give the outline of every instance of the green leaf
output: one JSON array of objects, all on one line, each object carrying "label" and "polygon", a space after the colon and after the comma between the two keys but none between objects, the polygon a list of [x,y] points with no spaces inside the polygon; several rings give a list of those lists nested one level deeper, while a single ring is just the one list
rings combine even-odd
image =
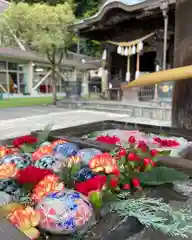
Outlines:
[{"label": "green leaf", "polygon": [[92,204],[97,208],[101,208],[103,204],[102,197],[102,193],[97,191],[93,191],[89,193],[89,199]]},{"label": "green leaf", "polygon": [[87,134],[87,138],[94,138],[98,135],[97,134],[96,132],[92,132],[92,133]]},{"label": "green leaf", "polygon": [[154,168],[150,171],[140,173],[139,176],[141,183],[145,185],[161,185],[167,183],[171,183],[175,181],[181,181],[186,180],[190,177],[189,176],[182,172],[175,170],[175,169],[162,166],[160,167],[156,167]]},{"label": "green leaf", "polygon": [[164,151],[159,151],[158,157],[159,156],[169,156],[171,152],[171,150],[166,150]]},{"label": "green leaf", "polygon": [[70,170],[71,172],[71,177],[75,176],[77,173],[77,171],[78,173],[81,167],[81,163],[77,163],[79,164],[72,164],[72,166]]},{"label": "green leaf", "polygon": [[52,125],[48,125],[41,131],[37,132],[37,137],[38,141],[36,145],[39,146],[44,142],[48,140],[49,135],[51,131]]},{"label": "green leaf", "polygon": [[36,150],[35,149],[32,145],[26,144],[22,144],[24,145],[20,146],[20,150],[25,153],[32,153]]}]

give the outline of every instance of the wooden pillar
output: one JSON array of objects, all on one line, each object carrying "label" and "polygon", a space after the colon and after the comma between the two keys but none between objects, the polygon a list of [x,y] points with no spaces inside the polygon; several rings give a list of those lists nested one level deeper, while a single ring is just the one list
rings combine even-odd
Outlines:
[{"label": "wooden pillar", "polygon": [[[192,29],[191,25],[192,21],[192,0],[177,0],[176,3],[175,26],[175,41],[174,62],[174,66],[177,67],[183,66],[192,65]],[[183,81],[179,81],[175,83],[174,88],[172,104],[172,125],[177,127],[188,128],[192,128],[192,79]]]},{"label": "wooden pillar", "polygon": [[112,76],[111,74],[112,68],[112,51],[114,47],[113,45],[109,44],[108,43],[107,54],[107,61],[106,59],[108,74],[108,86],[109,84],[110,83],[112,79],[111,80]]}]

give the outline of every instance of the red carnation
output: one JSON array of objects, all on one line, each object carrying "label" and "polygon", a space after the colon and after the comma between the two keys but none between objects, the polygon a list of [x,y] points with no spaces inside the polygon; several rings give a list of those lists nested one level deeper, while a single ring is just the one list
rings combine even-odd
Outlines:
[{"label": "red carnation", "polygon": [[96,139],[97,141],[108,144],[116,144],[121,141],[120,140],[118,137],[114,136],[110,136],[106,135],[108,136],[98,136]]},{"label": "red carnation", "polygon": [[75,190],[87,196],[88,196],[89,192],[94,191],[101,190],[102,188],[105,184],[107,179],[106,176],[105,176],[98,175],[94,177],[83,182],[81,182],[75,183]]},{"label": "red carnation", "polygon": [[47,169],[42,169],[32,166],[28,166],[27,168],[19,170],[17,180],[20,184],[33,184],[35,185],[40,181],[46,176],[48,175],[52,175],[54,173],[51,170]]},{"label": "red carnation", "polygon": [[14,139],[13,142],[12,142],[15,147],[19,147],[24,144],[33,144],[37,143],[38,139],[35,137],[31,135],[25,135],[27,136],[22,136]]},{"label": "red carnation", "polygon": [[154,140],[154,142],[159,144],[161,148],[162,147],[176,147],[180,145],[180,143],[175,140],[173,140],[167,139],[169,140],[158,138],[160,137],[156,137],[152,139]]}]

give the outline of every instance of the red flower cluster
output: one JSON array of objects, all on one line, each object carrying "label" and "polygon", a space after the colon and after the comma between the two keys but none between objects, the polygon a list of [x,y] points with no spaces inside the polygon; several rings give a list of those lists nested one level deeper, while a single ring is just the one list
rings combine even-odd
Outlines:
[{"label": "red flower cluster", "polygon": [[22,136],[14,139],[12,143],[15,147],[19,147],[24,144],[33,144],[37,143],[38,139],[31,135],[25,135],[27,136]]},{"label": "red flower cluster", "polygon": [[128,141],[130,144],[134,144],[136,141],[136,140],[134,136],[130,136],[128,140]]},{"label": "red flower cluster", "polygon": [[180,145],[180,143],[175,140],[173,140],[167,139],[169,140],[158,138],[160,137],[157,137],[153,138],[154,141],[160,145],[160,147],[176,147]]},{"label": "red flower cluster", "polygon": [[119,138],[115,136],[111,136],[105,135],[107,136],[99,136],[95,139],[98,141],[103,143],[112,144],[118,144],[116,143],[120,142],[120,138]]},{"label": "red flower cluster", "polygon": [[96,176],[83,182],[79,182],[75,183],[75,190],[87,196],[88,196],[89,192],[94,191],[101,190],[102,188],[105,184],[107,180],[107,177],[106,176],[96,175]]},{"label": "red flower cluster", "polygon": [[17,175],[17,181],[21,184],[33,184],[35,185],[42,180],[45,176],[50,175],[54,174],[53,173],[51,170],[47,169],[42,169],[32,166],[28,166],[27,168],[19,170],[18,174]]}]

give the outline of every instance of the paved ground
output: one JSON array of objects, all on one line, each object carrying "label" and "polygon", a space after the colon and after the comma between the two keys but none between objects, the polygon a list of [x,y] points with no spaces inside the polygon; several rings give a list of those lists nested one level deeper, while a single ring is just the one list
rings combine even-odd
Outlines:
[{"label": "paved ground", "polygon": [[119,120],[127,122],[134,122],[146,124],[159,125],[165,125],[167,126],[171,124],[168,122],[161,123],[158,121],[147,119],[141,119],[131,118],[124,114],[118,114],[106,112],[102,112],[83,110],[71,110],[60,108],[43,106],[41,107],[31,107],[19,108],[5,109],[7,110],[0,109],[0,139],[12,138],[24,134],[28,133],[33,130],[41,129],[48,124],[53,124],[53,129],[58,129],[87,123],[105,120]]}]

